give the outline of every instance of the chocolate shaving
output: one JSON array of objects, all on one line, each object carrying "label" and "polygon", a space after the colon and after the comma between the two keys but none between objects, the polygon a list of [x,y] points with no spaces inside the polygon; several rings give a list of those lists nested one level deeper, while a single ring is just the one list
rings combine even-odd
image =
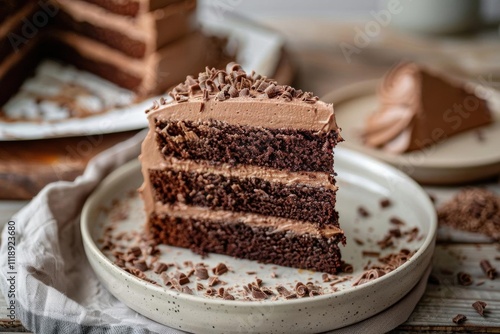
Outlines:
[{"label": "chocolate shaving", "polygon": [[468,286],[472,284],[473,282],[471,275],[467,273],[463,272],[458,272],[457,275],[458,283],[463,286]]},{"label": "chocolate shaving", "polygon": [[400,219],[396,217],[392,217],[391,219],[390,217],[390,223],[394,225],[403,226],[401,225],[406,225],[405,222]]},{"label": "chocolate shaving", "polygon": [[259,289],[253,289],[251,292],[251,294],[253,298],[258,300],[262,300],[267,298],[267,294],[262,291]]},{"label": "chocolate shaving", "polygon": [[440,285],[440,281],[438,277],[432,274],[430,274],[428,278],[428,283],[431,284],[436,285]]},{"label": "chocolate shaving", "polygon": [[183,273],[181,272],[177,272],[175,275],[175,277],[178,281],[180,285],[184,285],[190,282],[189,278]]},{"label": "chocolate shaving", "polygon": [[357,238],[353,238],[354,242],[359,246],[365,245],[363,244],[365,243],[361,240]]},{"label": "chocolate shaving", "polygon": [[140,247],[136,246],[134,247],[133,247],[129,250],[128,254],[130,254],[136,257],[138,257],[142,255],[142,251]]},{"label": "chocolate shaving", "polygon": [[457,324],[461,324],[465,322],[467,319],[467,317],[465,315],[461,314],[457,314],[452,320],[453,322]]},{"label": "chocolate shaving", "polygon": [[295,291],[296,293],[299,297],[303,297],[308,296],[309,290],[306,285],[301,282],[298,282],[295,287]]},{"label": "chocolate shaving", "polygon": [[288,299],[293,299],[297,298],[297,295],[294,293],[290,294],[285,296],[284,295],[285,299],[290,300]]},{"label": "chocolate shaving", "polygon": [[228,270],[227,266],[223,263],[219,263],[217,266],[212,269],[213,273],[216,275],[221,275],[227,272],[228,272]]},{"label": "chocolate shaving", "polygon": [[149,268],[147,264],[144,260],[139,260],[141,261],[136,261],[134,264],[135,268],[136,268],[141,271],[144,272],[149,270]]},{"label": "chocolate shaving", "polygon": [[380,252],[374,251],[368,251],[364,250],[363,252],[362,250],[362,256],[365,257],[376,257],[378,258],[380,256]]},{"label": "chocolate shaving", "polygon": [[370,214],[367,210],[367,209],[361,206],[359,207],[358,208],[358,214],[363,217],[369,217],[370,215]]},{"label": "chocolate shaving", "polygon": [[196,286],[197,291],[200,291],[205,289],[202,283],[197,283]]},{"label": "chocolate shaving", "polygon": [[485,260],[481,260],[480,263],[481,268],[490,280],[494,280],[495,279],[497,275],[497,271],[496,270],[491,264],[488,260],[484,259]]},{"label": "chocolate shaving", "polygon": [[160,274],[168,270],[168,266],[167,264],[162,262],[158,262],[155,267],[154,271],[156,274]]},{"label": "chocolate shaving", "polygon": [[208,288],[205,293],[205,295],[210,296],[214,296],[216,294],[216,290],[212,288]]},{"label": "chocolate shaving", "polygon": [[392,205],[392,203],[390,199],[386,198],[380,201],[380,204],[381,208],[385,209],[386,208]]},{"label": "chocolate shaving", "polygon": [[216,285],[220,283],[219,278],[217,276],[213,276],[209,278],[208,282],[208,286],[211,287]]},{"label": "chocolate shaving", "polygon": [[276,287],[276,289],[279,295],[286,297],[286,296],[291,294],[291,292],[283,286],[280,285]]},{"label": "chocolate shaving", "polygon": [[193,294],[193,290],[190,288],[188,287],[190,286],[186,286],[182,287],[182,292],[185,293],[189,294]]},{"label": "chocolate shaving", "polygon": [[204,280],[210,277],[209,276],[208,272],[206,268],[201,266],[197,266],[195,269],[195,275],[198,279],[203,280]]},{"label": "chocolate shaving", "polygon": [[226,300],[235,300],[235,297],[231,294],[226,291],[223,296],[223,299]]},{"label": "chocolate shaving", "polygon": [[484,310],[487,305],[485,302],[481,301],[477,301],[472,304],[473,307],[477,312],[480,316],[484,317]]}]

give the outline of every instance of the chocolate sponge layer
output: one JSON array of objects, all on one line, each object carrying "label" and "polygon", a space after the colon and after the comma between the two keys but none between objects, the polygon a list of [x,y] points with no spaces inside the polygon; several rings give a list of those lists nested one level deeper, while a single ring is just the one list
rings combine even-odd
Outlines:
[{"label": "chocolate sponge layer", "polygon": [[217,163],[246,164],[295,171],[311,171],[333,173],[333,161],[332,154],[338,138],[337,132],[318,133],[307,130],[283,129],[273,129],[236,125],[231,125],[225,122],[214,120],[196,122],[188,121],[164,121],[156,120],[156,126],[157,142],[162,153],[167,157],[174,157],[182,159],[205,160]]},{"label": "chocolate sponge layer", "polygon": [[297,235],[289,231],[277,231],[270,227],[253,227],[243,223],[199,220],[191,218],[180,218],[165,214],[152,214],[149,219],[148,232],[153,239],[158,243],[188,248],[199,254],[204,254],[210,252],[229,255],[236,257],[285,266],[307,269],[335,274],[339,271],[341,263],[340,258],[340,251],[338,245],[344,238],[343,234],[337,234],[329,238],[305,234]]},{"label": "chocolate sponge layer", "polygon": [[200,173],[189,171],[166,170],[149,170],[150,180],[154,190],[155,200],[167,204],[173,204],[179,202],[189,205],[240,212],[248,212],[306,221],[315,223],[319,226],[328,225],[338,225],[338,215],[334,208],[335,202],[335,191],[323,187],[319,188],[303,184],[285,184],[254,177],[239,178],[209,173]]}]

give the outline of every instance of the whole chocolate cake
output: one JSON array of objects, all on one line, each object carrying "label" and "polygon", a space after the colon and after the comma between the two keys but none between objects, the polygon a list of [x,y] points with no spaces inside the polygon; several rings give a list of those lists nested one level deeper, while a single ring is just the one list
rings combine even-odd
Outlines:
[{"label": "whole chocolate cake", "polygon": [[104,78],[113,83],[137,93],[139,98],[161,93],[184,78],[192,69],[201,70],[207,64],[215,65],[220,55],[220,42],[205,36],[201,33],[195,19],[196,0],[28,0],[18,1],[8,0],[0,5],[0,84],[3,88],[0,92],[0,107],[17,91],[26,78],[32,75],[40,60],[47,57],[58,59]]},{"label": "whole chocolate cake", "polygon": [[342,139],[335,121],[333,106],[319,101],[313,94],[282,85],[256,74],[244,72],[238,64],[230,63],[225,70],[207,69],[195,78],[190,76],[169,93],[173,101],[162,100],[147,111],[149,122],[149,132],[142,146],[141,160],[144,183],[141,190],[147,216],[147,233],[155,242],[189,248],[198,253],[212,252],[274,264],[334,273],[338,271],[342,261],[338,243],[346,240],[339,226],[335,205],[337,188],[334,177],[333,149]]}]

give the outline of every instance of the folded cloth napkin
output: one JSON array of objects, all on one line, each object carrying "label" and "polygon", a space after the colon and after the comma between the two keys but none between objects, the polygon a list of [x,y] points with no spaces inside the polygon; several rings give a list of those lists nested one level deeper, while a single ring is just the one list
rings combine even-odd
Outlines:
[{"label": "folded cloth napkin", "polygon": [[[157,323],[131,310],[107,291],[98,280],[88,262],[84,252],[79,228],[80,214],[86,198],[106,175],[127,161],[138,156],[145,133],[141,132],[134,137],[100,154],[91,161],[83,174],[73,182],[56,182],[47,186],[25,207],[13,217],[2,233],[1,254],[8,254],[7,236],[15,229],[16,243],[14,264],[5,256],[0,256],[0,287],[7,302],[15,302],[15,315],[28,330],[39,333],[180,333],[180,332]],[[406,321],[424,292],[430,267],[425,275],[413,290],[399,302],[381,313],[364,321],[332,332],[337,333],[381,333],[389,331]],[[9,290],[14,290],[15,298],[9,295]],[[10,286],[15,280],[15,290]]]}]

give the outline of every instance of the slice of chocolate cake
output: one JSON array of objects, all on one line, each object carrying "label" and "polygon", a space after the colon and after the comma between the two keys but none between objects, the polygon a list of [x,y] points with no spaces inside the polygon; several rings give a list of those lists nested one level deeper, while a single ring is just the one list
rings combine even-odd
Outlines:
[{"label": "slice of chocolate cake", "polygon": [[378,91],[379,109],[367,118],[363,132],[364,141],[367,146],[379,148],[387,152],[398,153],[422,149],[456,134],[491,123],[493,118],[485,100],[477,96],[462,82],[448,78],[442,74],[422,67],[414,63],[402,63],[393,68],[385,77]]},{"label": "slice of chocolate cake", "polygon": [[275,82],[259,75],[245,73],[238,64],[229,64],[225,70],[208,69],[196,78],[189,77],[169,93],[173,101],[167,102],[163,99],[147,112],[150,130],[142,146],[141,162],[144,181],[141,191],[147,216],[147,232],[149,237],[160,243],[189,248],[198,253],[212,252],[274,264],[334,273],[338,271],[342,261],[338,244],[346,239],[340,227],[335,206],[337,188],[334,180],[333,149],[341,140],[332,105],[321,102],[313,95]]}]

